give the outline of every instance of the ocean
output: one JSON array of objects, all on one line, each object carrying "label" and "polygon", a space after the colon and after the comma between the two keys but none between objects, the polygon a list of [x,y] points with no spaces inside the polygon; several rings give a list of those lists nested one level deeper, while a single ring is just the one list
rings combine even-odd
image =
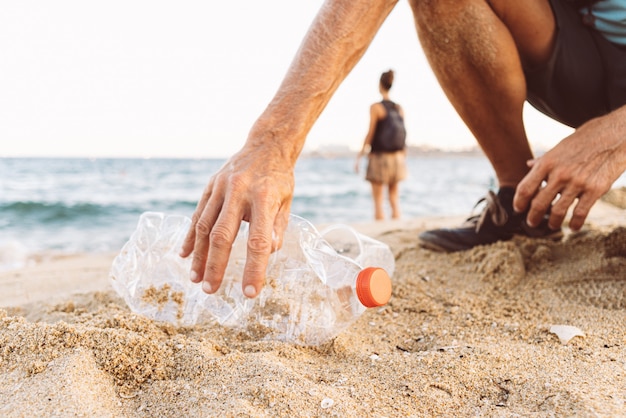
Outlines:
[{"label": "ocean", "polygon": [[[190,216],[208,180],[224,163],[224,159],[28,158],[0,158],[0,269],[12,268],[20,264],[29,253],[45,253],[107,252],[119,250],[135,229],[140,214],[147,210]],[[438,154],[434,156],[412,156],[408,158],[409,177],[400,186],[401,207],[404,219],[427,216],[466,215],[489,188],[495,188],[495,176],[487,160],[479,155]],[[354,172],[354,158],[301,157],[296,168],[296,182],[292,212],[318,224],[364,222],[373,220],[373,207],[370,186],[362,177]],[[361,173],[366,169],[363,158]],[[619,182],[626,185],[623,175]]]}]

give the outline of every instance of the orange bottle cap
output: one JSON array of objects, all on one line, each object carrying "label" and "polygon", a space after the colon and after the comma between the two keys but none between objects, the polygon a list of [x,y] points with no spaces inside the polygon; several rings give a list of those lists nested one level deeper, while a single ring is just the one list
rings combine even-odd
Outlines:
[{"label": "orange bottle cap", "polygon": [[356,282],[356,289],[357,295],[361,303],[366,307],[371,308],[381,306],[385,304],[389,301],[392,292],[391,279],[384,269],[376,267],[368,267],[361,271],[358,276]]}]

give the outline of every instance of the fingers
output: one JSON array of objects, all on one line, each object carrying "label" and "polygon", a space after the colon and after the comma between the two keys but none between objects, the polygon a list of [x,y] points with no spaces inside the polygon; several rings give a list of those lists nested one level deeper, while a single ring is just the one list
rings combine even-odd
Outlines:
[{"label": "fingers", "polygon": [[575,231],[579,230],[583,225],[593,205],[598,197],[589,191],[584,191],[582,188],[569,185],[560,194],[558,191],[558,186],[552,187],[546,186],[540,190],[532,201],[527,217],[527,224],[532,227],[537,227],[543,219],[548,210],[550,211],[548,226],[551,230],[560,228],[568,214],[569,209],[573,207],[569,223],[569,227]]},{"label": "fingers", "polygon": [[532,227],[537,227],[544,218],[546,213],[550,213],[548,227],[552,229],[559,229],[564,222],[570,208],[574,207],[569,225],[571,229],[576,230],[581,228],[592,206],[601,194],[596,193],[587,175],[581,177],[584,181],[569,174],[565,175],[563,171],[551,170],[548,174],[548,169],[539,165],[537,160],[533,160],[532,169],[518,186],[514,200],[514,209],[519,212],[528,209],[526,223]]},{"label": "fingers", "polygon": [[232,248],[239,231],[242,220],[250,222],[242,284],[244,294],[249,297],[256,297],[264,284],[266,269],[271,252],[281,246],[283,233],[287,225],[291,200],[293,193],[293,167],[286,171],[283,163],[279,164],[279,169],[255,156],[243,152],[231,158],[210,181],[193,215],[192,226],[185,239],[180,254],[185,257],[193,253],[190,275],[191,282],[202,283],[202,289],[207,293],[215,293],[221,285],[229,260]]},{"label": "fingers", "polygon": [[[190,274],[190,280],[195,283],[206,280],[206,271],[207,257],[209,256],[210,248],[214,243],[212,241],[212,234],[216,235],[216,241],[227,240],[228,238],[227,228],[221,227],[216,228],[217,221],[222,205],[214,199],[209,199],[203,209],[200,215],[192,224],[193,231],[190,231],[189,236],[193,236],[194,240],[193,243],[194,253]],[[217,290],[219,285],[213,289]]]},{"label": "fingers", "polygon": [[212,180],[207,186],[201,198],[198,202],[195,210],[192,216],[192,220],[191,224],[184,241],[179,255],[184,258],[189,256],[193,251],[195,246],[196,234],[196,226],[201,217],[204,210],[207,206],[207,203],[211,195],[212,185]]},{"label": "fingers", "polygon": [[198,277],[202,278],[202,288],[205,293],[215,293],[221,285],[230,255],[233,243],[238,233],[242,218],[236,210],[223,209],[211,229],[204,233],[204,240],[201,251],[197,248],[201,255],[194,257],[194,261],[192,265],[192,272],[195,271]]},{"label": "fingers", "polygon": [[521,213],[525,211],[529,207],[530,203],[538,192],[543,182],[547,175],[547,171],[542,168],[541,165],[537,164],[537,160],[531,160],[526,163],[532,168],[529,172],[519,184],[516,188],[516,192],[513,201],[513,207],[516,212]]},{"label": "fingers", "polygon": [[[551,206],[559,192],[558,187],[554,185],[547,184],[539,189],[539,190],[532,199],[525,222],[531,227],[535,228],[540,224],[548,210],[552,211]],[[556,222],[559,215],[557,212],[552,220]]]},{"label": "fingers", "polygon": [[[244,217],[240,210],[240,202],[227,196],[222,199],[218,197],[222,195],[219,190],[214,190],[211,197],[207,202],[201,214],[194,223],[194,232],[189,231],[188,238],[194,237],[194,256],[191,269],[190,278],[194,283],[202,282],[202,289],[207,293],[215,293],[221,285],[230,257],[232,246],[238,234],[241,221]],[[256,297],[264,285],[267,265],[271,252],[282,245],[282,238],[288,222],[290,204],[285,204],[281,211],[276,215],[272,205],[259,203],[256,210],[253,206],[247,243],[247,253],[242,282],[242,288],[244,295],[251,298]],[[228,206],[220,206],[220,202],[229,202]]]},{"label": "fingers", "polygon": [[197,283],[202,282],[202,290],[207,293],[215,293],[220,287],[230,254],[232,246],[240,227],[242,216],[239,199],[229,199],[229,195],[240,193],[232,192],[228,193],[226,189],[229,183],[218,180],[214,182],[210,197],[204,207],[201,215],[195,224],[194,256],[192,262],[190,277],[191,281]]},{"label": "fingers", "polygon": [[197,207],[193,215],[191,225],[188,231],[180,251],[179,254],[180,257],[185,258],[189,256],[193,252],[194,248],[195,240],[195,226],[199,217],[197,214],[199,210]]},{"label": "fingers", "polygon": [[528,211],[527,222],[532,226],[538,225],[546,211],[551,207],[549,226],[554,229],[561,225],[572,207],[570,226],[574,231],[581,228],[593,205],[611,186],[624,171],[624,142],[622,130],[615,128],[624,126],[624,113],[615,111],[605,116],[593,119],[581,126],[573,133],[561,141],[551,150],[539,158],[527,163],[531,170],[519,184],[514,199],[514,209],[518,212]]},{"label": "fingers", "polygon": [[228,259],[233,241],[238,231],[241,218],[238,211],[222,210],[224,199],[223,182],[216,181],[214,177],[210,182],[192,217],[192,223],[182,248],[181,256],[188,256],[193,250],[193,258],[190,273],[190,280],[195,283],[203,282],[203,290],[209,293],[213,293],[219,288]]},{"label": "fingers", "polygon": [[564,192],[552,206],[548,226],[552,229],[558,229],[563,223],[568,213],[569,208],[573,207],[569,224],[570,229],[577,231],[581,229],[593,205],[597,199],[593,197],[591,193],[583,193],[579,195],[574,194],[577,192]]},{"label": "fingers", "polygon": [[577,204],[574,209],[569,225],[572,230],[577,231],[581,229],[588,215],[591,208],[597,199],[590,198],[585,195],[579,199]]},{"label": "fingers", "polygon": [[247,253],[242,284],[242,290],[245,296],[251,298],[256,297],[261,290],[265,282],[268,263],[271,252],[276,250],[282,246],[283,235],[288,223],[290,204],[286,204],[275,213],[275,210],[268,210],[268,207],[263,205],[258,207],[253,208],[247,243]]},{"label": "fingers", "polygon": [[242,290],[245,296],[252,298],[258,295],[265,281],[266,271],[269,258],[272,248],[273,219],[268,216],[262,215],[251,219],[247,244],[247,251],[242,284]]},{"label": "fingers", "polygon": [[540,158],[528,161],[528,165],[531,169],[517,187],[513,202],[514,211],[521,212],[528,210],[526,222],[530,227],[538,227],[549,210],[550,214],[548,226],[552,229],[557,229],[561,226],[569,208],[577,198],[580,191],[573,189],[566,179],[561,178],[551,169],[550,165]]},{"label": "fingers", "polygon": [[553,201],[552,205],[550,209],[550,214],[548,223],[548,227],[552,229],[558,229],[562,224],[566,216],[571,205],[576,201],[577,197],[574,193],[565,191],[561,194],[557,194],[557,197]]},{"label": "fingers", "polygon": [[278,250],[282,247],[283,243],[284,234],[287,228],[289,220],[291,202],[286,202],[281,208],[275,218],[272,236],[272,251]]}]

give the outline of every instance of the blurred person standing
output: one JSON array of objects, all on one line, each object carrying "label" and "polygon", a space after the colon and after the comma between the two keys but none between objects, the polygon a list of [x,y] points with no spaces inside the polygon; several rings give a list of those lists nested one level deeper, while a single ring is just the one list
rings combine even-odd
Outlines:
[{"label": "blurred person standing", "polygon": [[391,207],[391,219],[399,219],[401,215],[399,203],[399,182],[406,178],[406,154],[405,150],[406,132],[404,121],[404,112],[401,106],[390,99],[389,92],[393,84],[394,78],[394,70],[389,70],[380,75],[379,90],[383,100],[370,106],[370,118],[369,129],[357,158],[354,170],[358,173],[360,160],[366,153],[369,147],[367,171],[365,179],[371,183],[375,210],[375,220],[384,220],[384,190],[386,185],[389,203]]}]

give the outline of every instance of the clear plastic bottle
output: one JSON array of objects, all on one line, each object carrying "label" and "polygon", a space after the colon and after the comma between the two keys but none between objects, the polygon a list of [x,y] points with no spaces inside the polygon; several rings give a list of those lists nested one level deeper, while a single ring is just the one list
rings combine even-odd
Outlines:
[{"label": "clear plastic bottle", "polygon": [[247,247],[248,224],[244,222],[232,248],[230,259],[221,287],[215,294],[208,295],[201,291],[201,286],[188,280],[192,257],[182,259],[178,253],[191,222],[185,217],[152,212],[147,212],[141,215],[138,227],[113,262],[110,275],[113,286],[133,311],[157,320],[184,325],[212,322],[242,330],[256,338],[286,341],[304,345],[317,345],[332,339],[357,319],[367,308],[384,305],[391,295],[391,277],[394,269],[394,256],[387,245],[364,235],[345,225],[334,225],[320,233],[310,222],[291,214],[281,249],[273,253],[268,266],[265,285],[259,295],[252,300],[242,294],[242,279]]}]

